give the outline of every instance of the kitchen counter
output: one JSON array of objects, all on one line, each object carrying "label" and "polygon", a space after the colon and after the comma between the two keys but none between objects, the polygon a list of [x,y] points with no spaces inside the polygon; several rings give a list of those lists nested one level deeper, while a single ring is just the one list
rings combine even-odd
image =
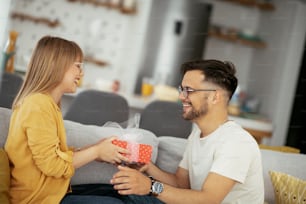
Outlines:
[{"label": "kitchen counter", "polygon": [[256,115],[250,116],[247,115],[235,116],[230,115],[229,117],[230,119],[235,121],[239,124],[245,129],[255,138],[258,143],[258,144],[262,143],[262,139],[265,137],[271,137],[273,132],[273,126],[272,122],[266,119],[261,116]]}]

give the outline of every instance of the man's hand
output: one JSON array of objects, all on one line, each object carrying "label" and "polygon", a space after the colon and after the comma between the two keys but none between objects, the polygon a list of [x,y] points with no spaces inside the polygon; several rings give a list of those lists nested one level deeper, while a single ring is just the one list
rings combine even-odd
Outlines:
[{"label": "man's hand", "polygon": [[113,177],[110,182],[114,185],[114,189],[117,190],[119,194],[124,195],[134,194],[139,195],[146,195],[150,193],[151,185],[151,179],[143,174],[139,171],[128,167],[118,166],[119,171],[113,175]]}]

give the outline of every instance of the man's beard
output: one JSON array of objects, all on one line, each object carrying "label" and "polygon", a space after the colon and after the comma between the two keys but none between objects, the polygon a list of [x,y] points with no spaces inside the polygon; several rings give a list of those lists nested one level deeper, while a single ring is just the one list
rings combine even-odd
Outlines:
[{"label": "man's beard", "polygon": [[199,110],[195,110],[192,105],[190,112],[184,113],[183,114],[183,118],[186,120],[194,120],[198,118],[207,114],[208,110],[208,106],[206,102],[206,100],[202,105]]}]

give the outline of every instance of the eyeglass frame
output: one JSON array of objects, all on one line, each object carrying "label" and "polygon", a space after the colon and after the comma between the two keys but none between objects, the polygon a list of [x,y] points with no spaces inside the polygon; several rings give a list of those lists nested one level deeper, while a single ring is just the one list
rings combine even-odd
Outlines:
[{"label": "eyeglass frame", "polygon": [[215,89],[194,89],[190,87],[184,87],[181,85],[179,85],[178,90],[179,94],[183,93],[183,96],[186,98],[188,98],[189,94],[192,93],[199,91],[218,91]]}]

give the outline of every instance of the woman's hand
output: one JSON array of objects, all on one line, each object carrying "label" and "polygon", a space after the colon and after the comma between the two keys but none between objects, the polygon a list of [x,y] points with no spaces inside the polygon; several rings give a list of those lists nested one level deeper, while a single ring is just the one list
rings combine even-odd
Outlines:
[{"label": "woman's hand", "polygon": [[123,155],[129,154],[129,151],[123,148],[113,144],[112,141],[117,138],[116,136],[112,136],[112,137],[105,139],[102,140],[95,144],[95,146],[97,153],[97,161],[102,161],[114,164],[119,164],[123,161],[126,162],[130,162],[128,158]]},{"label": "woman's hand", "polygon": [[134,194],[139,195],[146,195],[150,193],[151,185],[151,179],[143,174],[139,171],[128,167],[118,166],[119,171],[113,175],[113,177],[110,182],[110,183],[114,185],[114,189],[117,190],[119,194],[124,195]]}]

